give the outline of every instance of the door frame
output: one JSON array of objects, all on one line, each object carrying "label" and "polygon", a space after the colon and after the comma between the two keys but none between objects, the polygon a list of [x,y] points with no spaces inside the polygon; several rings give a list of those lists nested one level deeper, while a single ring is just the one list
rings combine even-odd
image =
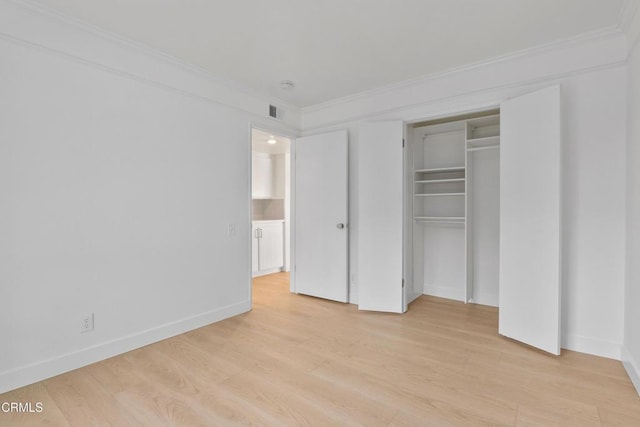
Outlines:
[{"label": "door frame", "polygon": [[[248,261],[247,265],[249,286],[249,299],[253,308],[252,246],[253,242],[252,224],[253,220],[253,209],[252,186],[253,170],[252,147],[252,136],[253,130],[257,130],[272,134],[276,136],[288,138],[290,141],[290,147],[289,151],[290,157],[289,173],[290,183],[289,212],[289,235],[288,244],[290,256],[289,260],[290,274],[290,292],[295,293],[295,274],[292,274],[295,266],[295,223],[294,219],[295,215],[295,142],[297,134],[288,130],[263,124],[262,122],[249,121],[248,144],[248,202],[249,208],[248,212],[249,216],[248,226],[249,230],[248,247]],[[285,223],[285,233],[287,225]]]}]

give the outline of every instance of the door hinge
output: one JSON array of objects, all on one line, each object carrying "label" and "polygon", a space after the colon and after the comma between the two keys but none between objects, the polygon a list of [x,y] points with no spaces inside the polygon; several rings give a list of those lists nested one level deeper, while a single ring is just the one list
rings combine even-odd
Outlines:
[{"label": "door hinge", "polygon": [[403,277],[402,282],[402,287],[404,290],[405,284],[405,280]]},{"label": "door hinge", "polygon": [[402,142],[402,146],[404,149],[405,145],[405,140],[403,137]]}]

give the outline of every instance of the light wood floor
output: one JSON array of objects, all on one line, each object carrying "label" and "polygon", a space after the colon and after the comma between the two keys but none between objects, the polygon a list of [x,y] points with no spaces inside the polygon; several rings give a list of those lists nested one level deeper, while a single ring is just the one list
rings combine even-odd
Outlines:
[{"label": "light wood floor", "polygon": [[250,312],[0,396],[0,401],[43,402],[43,413],[14,415],[0,413],[0,425],[110,426],[143,425],[225,426],[238,424],[275,425],[421,426],[470,425],[557,425],[568,426],[615,425],[640,426],[640,400],[619,362],[568,351],[560,357],[550,356],[497,336],[497,309],[428,297],[418,298],[405,315],[358,312],[356,307],[288,293],[288,275],[275,274],[254,281],[254,309]]}]

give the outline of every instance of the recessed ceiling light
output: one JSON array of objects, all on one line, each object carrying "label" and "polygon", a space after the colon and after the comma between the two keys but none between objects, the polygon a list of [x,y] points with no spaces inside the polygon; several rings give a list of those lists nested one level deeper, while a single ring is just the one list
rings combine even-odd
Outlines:
[{"label": "recessed ceiling light", "polygon": [[294,89],[295,85],[293,81],[289,80],[282,80],[280,83],[280,89],[283,90],[290,90]]},{"label": "recessed ceiling light", "polygon": [[278,142],[272,137],[266,141],[270,144],[275,144]]}]

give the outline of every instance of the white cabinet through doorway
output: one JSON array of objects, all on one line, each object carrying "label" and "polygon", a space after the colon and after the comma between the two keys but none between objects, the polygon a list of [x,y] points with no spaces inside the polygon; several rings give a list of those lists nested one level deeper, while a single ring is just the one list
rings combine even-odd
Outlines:
[{"label": "white cabinet through doorway", "polygon": [[252,198],[257,199],[263,199],[272,198],[273,188],[273,163],[269,154],[258,152],[253,152],[252,159],[253,166],[252,181]]},{"label": "white cabinet through doorway", "polygon": [[285,175],[285,154],[272,154],[254,151],[252,154],[252,199],[284,199]]},{"label": "white cabinet through doorway", "polygon": [[284,264],[284,222],[281,220],[274,220],[270,221],[253,221],[252,258],[252,273],[253,277],[282,271]]}]

